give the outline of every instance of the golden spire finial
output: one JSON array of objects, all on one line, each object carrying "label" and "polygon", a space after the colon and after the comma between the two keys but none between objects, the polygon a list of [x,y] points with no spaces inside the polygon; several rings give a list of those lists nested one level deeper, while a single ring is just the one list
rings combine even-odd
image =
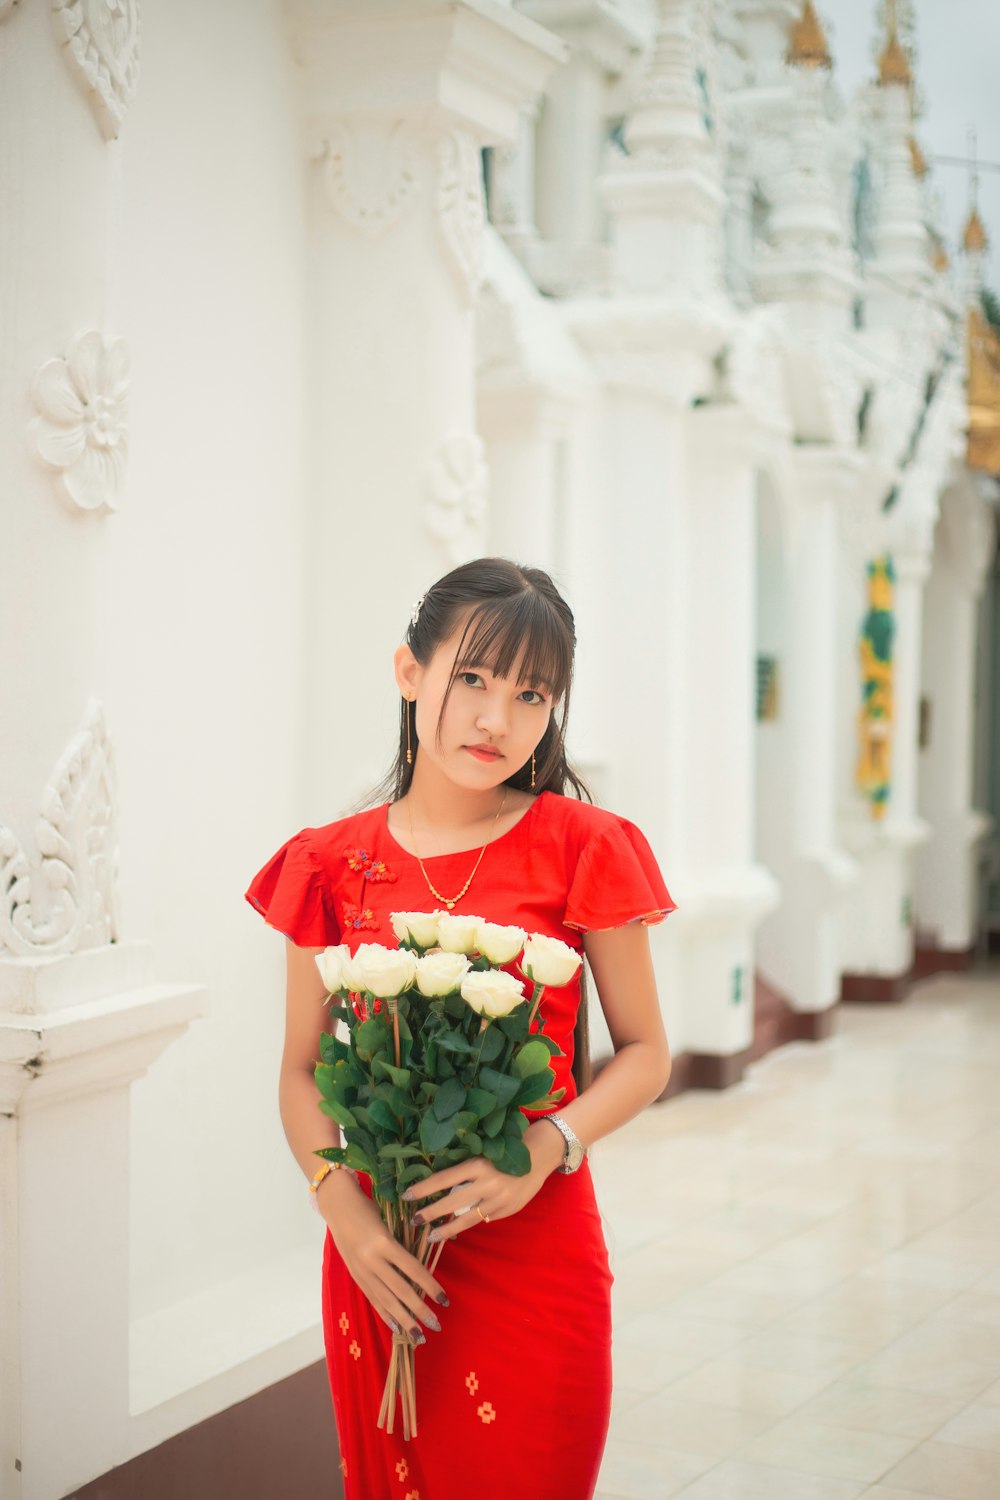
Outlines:
[{"label": "golden spire finial", "polygon": [[895,0],[888,0],[887,29],[886,44],[879,59],[879,85],[884,86],[891,84],[898,84],[909,88],[912,84],[912,76],[908,59],[898,37]]},{"label": "golden spire finial", "polygon": [[950,263],[948,254],[945,245],[939,239],[936,243],[932,259],[932,267],[936,273],[942,274],[948,270]]},{"label": "golden spire finial", "polygon": [[811,0],[804,0],[802,16],[792,26],[789,33],[789,42],[786,58],[787,64],[818,68],[832,68],[832,62],[823,28]]},{"label": "golden spire finial", "polygon": [[962,244],[966,253],[982,253],[986,249],[988,241],[984,226],[977,208],[974,204],[965,227]]}]

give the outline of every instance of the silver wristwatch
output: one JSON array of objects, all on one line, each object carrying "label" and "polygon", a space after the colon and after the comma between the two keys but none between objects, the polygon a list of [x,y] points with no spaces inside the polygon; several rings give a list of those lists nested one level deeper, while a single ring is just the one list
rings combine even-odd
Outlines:
[{"label": "silver wristwatch", "polygon": [[584,1159],[586,1153],[584,1148],[569,1124],[560,1116],[556,1114],[549,1114],[540,1117],[554,1125],[563,1136],[566,1144],[563,1164],[558,1169],[564,1173],[572,1173],[579,1169]]}]

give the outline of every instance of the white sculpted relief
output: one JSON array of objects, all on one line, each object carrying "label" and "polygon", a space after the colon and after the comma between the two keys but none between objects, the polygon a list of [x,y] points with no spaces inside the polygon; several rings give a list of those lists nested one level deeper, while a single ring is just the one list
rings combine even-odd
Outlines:
[{"label": "white sculpted relief", "polygon": [[106,342],[98,331],[91,330],[78,334],[71,342],[65,357],[48,360],[38,372],[32,389],[39,415],[30,426],[36,452],[43,462],[57,471],[60,488],[72,503],[85,510],[115,509],[125,470],[128,442],[127,414],[128,380],[128,353],[123,339]]}]

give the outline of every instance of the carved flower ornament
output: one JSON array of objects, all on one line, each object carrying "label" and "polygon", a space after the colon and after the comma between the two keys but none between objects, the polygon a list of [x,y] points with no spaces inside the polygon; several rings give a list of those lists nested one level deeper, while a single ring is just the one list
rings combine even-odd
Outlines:
[{"label": "carved flower ornament", "polygon": [[30,425],[34,446],[42,461],[59,472],[59,483],[70,500],[82,509],[115,508],[127,458],[128,353],[123,339],[105,342],[98,330],[78,334],[71,342],[65,357],[48,360],[37,373],[32,394],[40,414]]}]

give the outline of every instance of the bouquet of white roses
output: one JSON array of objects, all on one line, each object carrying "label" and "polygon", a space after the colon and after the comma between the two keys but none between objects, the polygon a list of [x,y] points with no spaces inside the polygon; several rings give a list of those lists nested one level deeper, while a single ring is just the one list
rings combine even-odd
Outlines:
[{"label": "bouquet of white roses", "polygon": [[[362,943],[353,955],[346,944],[328,948],[315,959],[330,996],[344,1001],[329,1008],[348,1028],[347,1040],[323,1031],[315,1074],[323,1111],[340,1124],[345,1146],[321,1148],[314,1154],[368,1174],[383,1221],[406,1249],[433,1272],[445,1242],[428,1245],[428,1225],[418,1231],[403,1192],[411,1184],[453,1164],[481,1154],[512,1176],[528,1174],[532,1159],[521,1137],[528,1124],[521,1107],[541,1110],[557,1103],[565,1091],[554,1091],[550,1058],[564,1054],[546,1034],[539,1008],[545,986],[568,984],[581,964],[580,954],[560,940],[468,916],[439,911],[392,913],[398,948]],[[397,1391],[402,1405],[404,1438],[417,1434],[413,1342],[408,1332],[393,1333],[393,1351],[377,1424],[392,1433]],[[514,961],[531,988],[501,966]]]}]

